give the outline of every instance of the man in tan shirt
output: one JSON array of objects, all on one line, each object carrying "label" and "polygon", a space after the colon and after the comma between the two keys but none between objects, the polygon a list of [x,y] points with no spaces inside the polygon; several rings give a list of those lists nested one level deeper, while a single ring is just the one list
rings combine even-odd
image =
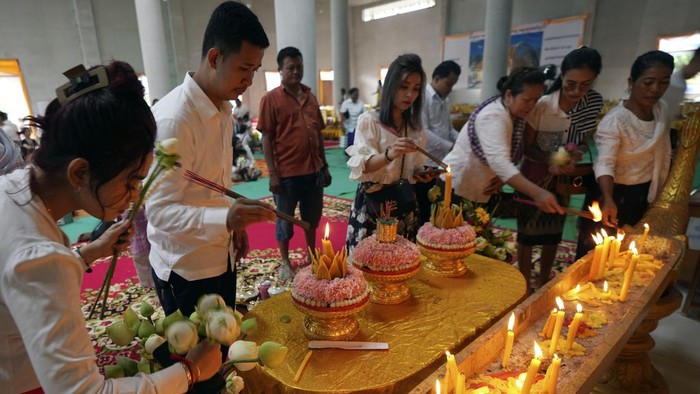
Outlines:
[{"label": "man in tan shirt", "polygon": [[[326,160],[323,139],[321,132],[325,125],[317,99],[306,85],[301,83],[303,76],[303,59],[299,49],[288,46],[280,51],[277,58],[278,67],[281,77],[281,85],[266,94],[261,101],[258,128],[262,135],[263,150],[270,174],[270,190],[273,194],[278,210],[293,215],[298,203],[302,219],[310,223],[310,229],[305,231],[307,248],[315,248],[316,230],[320,220],[323,203],[323,188],[330,185],[331,179]],[[289,241],[293,235],[292,224],[278,218],[276,224],[276,237],[284,265],[282,276],[290,276],[293,269],[289,257]]]}]

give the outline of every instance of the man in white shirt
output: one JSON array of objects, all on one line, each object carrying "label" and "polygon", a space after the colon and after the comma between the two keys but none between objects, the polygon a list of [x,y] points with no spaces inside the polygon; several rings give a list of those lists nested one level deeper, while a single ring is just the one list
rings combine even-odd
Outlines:
[{"label": "man in white shirt", "polygon": [[17,126],[12,122],[8,119],[7,113],[0,111],[0,127],[5,134],[19,147],[21,142],[19,135],[19,130]]},{"label": "man in white shirt", "polygon": [[359,92],[358,88],[354,87],[349,90],[349,98],[343,101],[340,108],[340,112],[344,119],[343,127],[346,135],[347,135],[347,147],[353,145],[354,141],[354,136],[358,118],[365,110],[363,101],[359,99]]},{"label": "man in white shirt", "polygon": [[[450,105],[449,96],[461,73],[461,68],[456,62],[449,60],[441,63],[434,69],[431,82],[426,87],[425,99],[422,110],[422,121],[426,134],[426,150],[441,160],[450,152],[459,134],[452,126],[450,115]],[[419,206],[421,223],[429,221],[431,203],[427,196],[428,192],[435,184],[435,180],[425,183],[418,183],[414,186]],[[437,168],[438,164],[427,158],[426,166]]]},{"label": "man in white shirt", "polygon": [[[146,211],[148,221],[147,234],[152,247],[149,256],[158,296],[166,314],[179,310],[186,316],[191,315],[200,295],[212,293],[220,294],[228,305],[234,306],[236,281],[234,262],[247,253],[246,226],[254,222],[275,220],[269,206],[252,200],[240,199],[234,201],[221,194],[187,181],[179,171],[163,179],[147,202]],[[221,4],[215,9],[209,21],[204,37],[202,59],[196,71],[187,73],[183,83],[160,100],[152,109],[158,128],[158,140],[178,138],[181,167],[230,189],[233,154],[232,139],[233,129],[230,100],[235,99],[252,84],[253,75],[260,68],[264,50],[270,45],[265,32],[257,17],[243,4],[229,1]]]}]

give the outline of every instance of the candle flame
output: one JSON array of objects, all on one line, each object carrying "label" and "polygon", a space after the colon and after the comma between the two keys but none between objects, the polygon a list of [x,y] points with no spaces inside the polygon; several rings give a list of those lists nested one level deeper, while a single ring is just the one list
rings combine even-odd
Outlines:
[{"label": "candle flame", "polygon": [[518,391],[522,390],[522,388],[524,384],[524,378],[522,381],[519,377],[519,379],[515,381],[515,385],[516,385]]},{"label": "candle flame", "polygon": [[649,229],[650,228],[648,224],[649,223],[644,223],[644,227],[645,229]]},{"label": "candle flame", "polygon": [[608,237],[607,232],[603,229],[601,229],[601,233],[603,240]]},{"label": "candle flame", "polygon": [[447,173],[451,173],[451,167],[449,164],[446,169],[446,171]]},{"label": "candle flame", "polygon": [[634,255],[638,255],[639,253],[638,254],[638,250],[635,245],[630,245],[630,251],[631,249]]},{"label": "candle flame", "polygon": [[556,314],[558,310],[557,308],[553,308],[551,313],[554,314]]},{"label": "candle flame", "polygon": [[606,281],[604,281],[603,288],[604,293],[608,293],[609,289],[608,286],[608,282]]},{"label": "candle flame", "polygon": [[580,284],[577,284],[576,288],[575,289],[575,293],[579,293],[581,288]]},{"label": "candle flame", "polygon": [[594,201],[593,200],[592,205],[588,206],[588,208],[590,212],[593,216],[593,221],[596,222],[600,222],[602,219],[602,212],[599,205],[598,201]]},{"label": "candle flame", "polygon": [[441,388],[439,379],[436,379],[436,383],[435,387],[436,391],[436,394],[440,394],[441,392]]},{"label": "candle flame", "polygon": [[556,297],[555,301],[557,305],[559,310],[564,310],[564,305],[563,301],[560,297]]},{"label": "candle flame", "polygon": [[330,231],[329,227],[329,223],[327,222],[325,227],[324,238],[325,240],[329,239],[329,235]]},{"label": "candle flame", "polygon": [[514,328],[515,316],[513,311],[509,319],[508,324],[508,331],[513,331]]},{"label": "candle flame", "polygon": [[576,308],[577,313],[582,313],[582,305],[579,303],[577,303]]},{"label": "candle flame", "polygon": [[555,353],[554,352],[553,359],[559,359],[558,355]]},{"label": "candle flame", "polygon": [[637,242],[633,241],[630,243],[629,250],[637,249],[636,248],[636,243]]},{"label": "candle flame", "polygon": [[541,358],[543,354],[541,349],[538,345],[536,341],[534,341],[534,349],[535,357],[537,358]]},{"label": "candle flame", "polygon": [[597,245],[601,245],[603,242],[603,238],[600,234],[596,233],[595,235],[591,235],[593,239],[596,244]]},{"label": "candle flame", "polygon": [[618,230],[617,235],[617,241],[620,242],[624,239],[625,235],[625,232],[621,230]]}]

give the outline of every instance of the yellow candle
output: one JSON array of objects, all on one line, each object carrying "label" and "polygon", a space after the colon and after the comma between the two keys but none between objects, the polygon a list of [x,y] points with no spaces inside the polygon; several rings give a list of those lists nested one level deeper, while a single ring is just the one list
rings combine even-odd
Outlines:
[{"label": "yellow candle", "polygon": [[632,259],[630,265],[625,272],[623,284],[620,293],[620,298],[619,296],[620,301],[626,301],[628,297],[629,287],[630,289],[631,284],[639,257],[637,250],[633,248],[633,254]]},{"label": "yellow candle", "polygon": [[624,238],[624,233],[619,229],[616,238],[612,240],[611,247],[610,245],[610,250],[607,263],[607,268],[610,269],[612,268],[615,260],[619,253],[621,243]]},{"label": "yellow candle", "polygon": [[599,262],[598,270],[597,279],[603,279],[604,277],[607,260],[609,253],[610,245],[613,238],[608,236],[604,229],[602,229],[601,232],[603,239],[603,248],[601,254],[601,258]]},{"label": "yellow candle", "polygon": [[441,387],[439,379],[436,379],[435,389],[435,393],[437,394],[441,394]]},{"label": "yellow candle", "polygon": [[459,376],[459,371],[455,360],[455,356],[448,351],[446,351],[446,356],[447,360],[446,367],[446,373],[444,381],[443,390],[448,393],[453,390],[456,386],[456,382]]},{"label": "yellow candle", "polygon": [[604,281],[602,294],[600,294],[600,299],[609,299],[610,297],[610,293],[608,283],[607,281]]},{"label": "yellow candle", "polygon": [[580,325],[583,317],[581,304],[577,303],[576,309],[577,311],[574,316],[573,320],[569,326],[567,334],[567,340],[565,348],[566,351],[570,350],[572,346],[577,335],[577,332]]},{"label": "yellow candle", "polygon": [[596,245],[594,252],[593,259],[589,272],[589,280],[596,280],[598,276],[599,263],[600,263],[603,246],[602,244],[603,242],[602,236],[599,234],[592,235]]},{"label": "yellow candle", "polygon": [[445,185],[445,189],[444,194],[445,192],[443,207],[447,209],[449,209],[451,205],[452,177],[450,166],[448,164],[446,171]]},{"label": "yellow candle", "polygon": [[456,384],[456,391],[455,389],[456,394],[464,394],[465,392],[465,387],[466,375],[463,373],[459,373]]},{"label": "yellow candle", "polygon": [[650,230],[650,226],[646,223],[644,223],[644,230],[639,250],[640,253],[644,253],[645,249],[645,244],[648,234]]},{"label": "yellow candle", "polygon": [[561,359],[555,354],[554,354],[552,362],[548,368],[545,375],[544,384],[544,392],[548,394],[556,394],[556,387],[558,379],[561,363]]},{"label": "yellow candle", "polygon": [[553,310],[552,311],[548,317],[546,322],[540,335],[545,337],[546,338],[551,338],[552,332],[554,327],[554,323],[557,311],[557,308],[553,308]]},{"label": "yellow candle", "polygon": [[324,237],[322,240],[322,255],[328,256],[331,260],[332,261],[335,255],[331,242],[329,238],[329,223],[326,223]]},{"label": "yellow candle", "polygon": [[565,314],[563,301],[560,297],[556,297],[556,302],[558,306],[559,310],[557,314],[549,350],[549,355],[552,356],[556,350],[558,341],[560,336]]},{"label": "yellow candle", "polygon": [[513,311],[510,317],[508,322],[506,342],[504,352],[502,363],[502,368],[507,369],[508,367],[509,359],[512,351],[514,339],[514,326],[515,316]]},{"label": "yellow candle", "polygon": [[521,394],[529,394],[530,390],[539,371],[540,366],[541,362],[542,352],[535,341],[534,346],[535,355],[530,364],[527,373],[521,392]]}]

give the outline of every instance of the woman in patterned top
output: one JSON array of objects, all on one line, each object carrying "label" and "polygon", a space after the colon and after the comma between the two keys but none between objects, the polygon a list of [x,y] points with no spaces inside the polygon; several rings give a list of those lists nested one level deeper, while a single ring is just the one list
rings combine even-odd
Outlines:
[{"label": "woman in patterned top", "polygon": [[[603,103],[601,94],[590,88],[602,69],[601,57],[595,49],[582,47],[569,53],[564,59],[561,66],[561,74],[547,93],[538,102],[534,110],[528,115],[525,136],[525,157],[521,166],[521,173],[534,183],[542,185],[553,176],[571,173],[576,162],[580,161],[588,151],[587,142],[596,125],[596,119],[602,108]],[[517,221],[518,227],[518,261],[520,270],[526,278],[530,278],[533,245],[542,245],[539,281],[540,286],[548,281],[558,245],[561,242],[565,215],[542,213],[536,207],[523,206],[518,209]],[[550,155],[564,145],[574,147],[571,164],[561,167],[550,165]],[[560,204],[565,204],[566,197],[555,192],[556,182],[549,182],[548,189],[555,194]]]}]

